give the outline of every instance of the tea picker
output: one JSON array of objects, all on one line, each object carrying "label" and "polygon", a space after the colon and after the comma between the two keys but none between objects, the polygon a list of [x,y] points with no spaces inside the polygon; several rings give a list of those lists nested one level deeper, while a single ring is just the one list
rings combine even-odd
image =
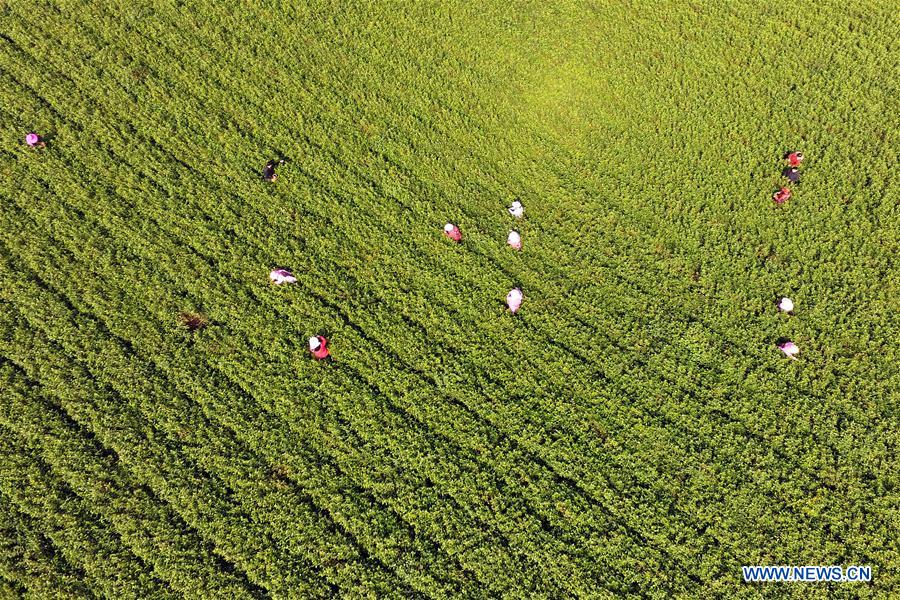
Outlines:
[{"label": "tea picker", "polygon": [[45,148],[46,144],[41,137],[41,136],[33,132],[26,133],[25,140],[26,144],[30,147],[37,148]]},{"label": "tea picker", "polygon": [[786,178],[792,183],[799,183],[800,179],[800,174],[799,170],[795,167],[788,167],[783,170],[782,176]]},{"label": "tea picker", "polygon": [[460,229],[455,225],[451,223],[447,223],[444,227],[444,232],[445,236],[455,242],[460,242],[462,237]]},{"label": "tea picker", "polygon": [[794,360],[798,360],[797,357],[800,351],[798,346],[793,342],[788,340],[778,344],[777,347],[789,358]]},{"label": "tea picker", "polygon": [[322,360],[329,357],[330,353],[327,347],[328,341],[324,336],[318,335],[309,338],[308,342],[309,350],[315,360]]},{"label": "tea picker", "polygon": [[279,285],[287,283],[294,283],[298,280],[291,272],[286,269],[273,269],[270,273],[269,277],[271,282],[276,285]]},{"label": "tea picker", "polygon": [[804,156],[801,152],[793,151],[785,155],[785,159],[787,163],[790,167],[799,167],[804,160]]},{"label": "tea picker", "polygon": [[263,173],[263,179],[269,182],[273,182],[276,181],[277,177],[275,170],[276,167],[284,164],[284,159],[272,159],[267,162],[264,168]]},{"label": "tea picker", "polygon": [[791,299],[787,297],[782,297],[779,302],[778,307],[781,311],[789,314],[793,312],[794,307],[794,303]]},{"label": "tea picker", "polygon": [[776,204],[782,204],[791,198],[792,194],[790,189],[786,187],[783,187],[774,193],[772,197]]},{"label": "tea picker", "polygon": [[510,290],[506,297],[506,302],[508,307],[510,311],[514,314],[518,311],[522,303],[524,297],[522,292],[519,288],[515,288]]}]

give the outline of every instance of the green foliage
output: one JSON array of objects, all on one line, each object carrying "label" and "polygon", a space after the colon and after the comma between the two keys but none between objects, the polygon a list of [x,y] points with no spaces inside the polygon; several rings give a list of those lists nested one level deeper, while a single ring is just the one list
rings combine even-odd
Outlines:
[{"label": "green foliage", "polygon": [[[760,595],[888,597],[900,590],[898,463],[900,217],[894,180],[898,130],[894,46],[900,25],[887,3],[603,2],[242,3],[8,2],[0,15],[0,387],[0,593],[38,597],[754,597]],[[870,564],[876,580],[870,585],[768,587],[741,583],[741,564]],[[780,209],[770,201],[787,149],[804,150],[803,180]],[[330,338],[334,363],[311,361],[304,340],[317,333]],[[278,265],[298,275],[297,285],[272,287],[265,276]],[[513,285],[525,290],[525,304],[514,318],[501,304]],[[773,346],[782,335],[799,343],[800,361],[786,361]],[[266,159],[286,156],[274,185],[259,178]],[[462,226],[464,242],[451,246],[440,234],[448,219]],[[515,198],[526,204],[526,220],[514,223],[504,209]],[[784,294],[798,303],[795,316],[778,314],[773,303]],[[41,152],[20,142],[30,129],[47,137]],[[524,235],[521,253],[504,247],[513,225]]]}]

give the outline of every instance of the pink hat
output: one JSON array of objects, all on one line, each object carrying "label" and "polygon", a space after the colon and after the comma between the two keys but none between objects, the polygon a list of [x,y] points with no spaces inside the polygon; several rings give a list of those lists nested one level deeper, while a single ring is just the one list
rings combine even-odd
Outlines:
[{"label": "pink hat", "polygon": [[25,136],[25,140],[28,145],[33,146],[37,144],[40,140],[39,136],[35,133],[31,132]]}]

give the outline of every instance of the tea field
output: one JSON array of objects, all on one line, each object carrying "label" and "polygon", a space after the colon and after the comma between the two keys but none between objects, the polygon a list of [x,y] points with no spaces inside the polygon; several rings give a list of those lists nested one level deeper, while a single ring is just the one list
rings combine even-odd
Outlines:
[{"label": "tea field", "polygon": [[[879,0],[762,1],[628,0],[349,2],[122,0],[3,0],[0,11],[0,598],[887,598],[900,596],[900,203],[895,179],[900,128],[900,14],[895,3]],[[742,565],[869,565],[868,583],[744,583]],[[803,152],[799,184],[781,177],[788,151]],[[333,360],[314,361],[306,339],[325,335]],[[260,177],[265,161],[284,157],[275,183]],[[290,269],[297,283],[273,286],[269,271]],[[513,287],[525,294],[514,315],[503,300]],[[789,338],[801,351],[793,361],[775,345]],[[463,233],[459,244],[442,235],[448,220]],[[771,194],[786,184],[793,197],[777,206]],[[520,252],[505,245],[511,229],[521,232]],[[518,221],[506,209],[517,199],[526,211]],[[46,148],[26,145],[29,131],[41,135]],[[792,314],[775,306],[783,295],[794,301]]]}]

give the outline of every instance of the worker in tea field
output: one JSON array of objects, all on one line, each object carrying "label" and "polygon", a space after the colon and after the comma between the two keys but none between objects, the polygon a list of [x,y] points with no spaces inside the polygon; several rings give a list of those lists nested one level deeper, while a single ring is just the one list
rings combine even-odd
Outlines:
[{"label": "worker in tea field", "polygon": [[793,151],[788,153],[785,157],[785,159],[790,167],[799,167],[804,159],[804,155],[800,152]]},{"label": "worker in tea field", "polygon": [[510,290],[506,297],[506,302],[508,307],[510,311],[514,314],[518,311],[522,303],[524,297],[522,292],[519,288],[515,288]]},{"label": "worker in tea field", "polygon": [[263,179],[269,182],[273,182],[277,180],[277,175],[275,171],[276,166],[284,165],[284,159],[272,159],[267,162],[264,168],[263,173]]},{"label": "worker in tea field", "polygon": [[778,307],[782,312],[784,312],[788,314],[792,314],[794,307],[793,300],[787,297],[784,297],[779,300]]},{"label": "worker in tea field", "polygon": [[27,145],[34,148],[45,148],[46,144],[41,137],[41,136],[33,132],[26,133],[25,140]]},{"label": "worker in tea field", "polygon": [[524,214],[524,207],[520,201],[514,201],[508,209],[509,213],[516,218],[522,218]]},{"label": "worker in tea field", "polygon": [[783,176],[793,183],[799,183],[800,178],[800,174],[799,170],[795,167],[789,167],[784,169]]},{"label": "worker in tea field", "polygon": [[297,280],[295,276],[289,271],[285,269],[273,269],[270,273],[269,277],[271,282],[277,285],[288,283],[295,283]]},{"label": "worker in tea field", "polygon": [[507,240],[507,244],[512,248],[516,250],[520,250],[522,246],[521,236],[518,232],[513,230],[509,232]]},{"label": "worker in tea field", "polygon": [[317,360],[322,360],[329,357],[330,353],[327,347],[328,341],[324,336],[318,335],[309,338],[308,342],[309,350],[313,357]]},{"label": "worker in tea field", "polygon": [[455,225],[451,223],[447,223],[444,227],[444,232],[445,236],[455,242],[460,242],[462,237],[460,229]]},{"label": "worker in tea field", "polygon": [[778,349],[782,351],[786,356],[792,359],[797,360],[797,356],[800,352],[799,348],[796,344],[789,340],[785,340],[777,345]]},{"label": "worker in tea field", "polygon": [[783,187],[776,191],[773,195],[773,199],[778,205],[782,204],[791,198],[791,190],[785,187]]}]

